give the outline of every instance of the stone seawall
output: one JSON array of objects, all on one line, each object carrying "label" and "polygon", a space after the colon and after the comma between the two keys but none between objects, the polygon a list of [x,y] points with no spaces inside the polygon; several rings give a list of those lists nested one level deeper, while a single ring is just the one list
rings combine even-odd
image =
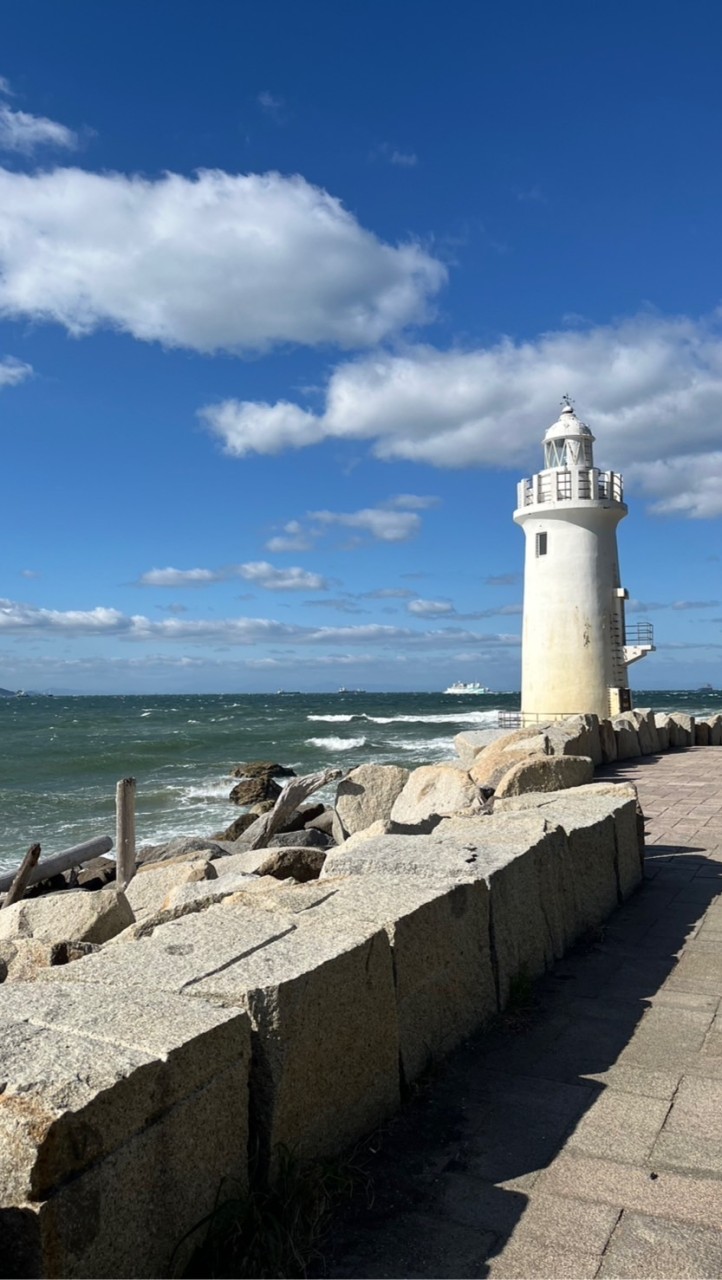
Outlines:
[{"label": "stone seawall", "polygon": [[0,1272],[17,1277],[167,1276],[173,1248],[212,1209],[222,1183],[247,1186],[249,1131],[270,1167],[279,1143],[309,1158],[334,1154],[385,1120],[399,1106],[402,1087],[505,1007],[517,979],[537,977],[586,931],[600,924],[641,882],[642,857],[633,787],[603,783],[500,800],[493,815],[474,813],[445,818],[427,835],[382,835],[340,846],[327,861],[320,879],[304,884],[238,876],[201,881],[183,886],[185,915],[115,939],[86,957],[0,989],[2,1095],[0,1099]]}]

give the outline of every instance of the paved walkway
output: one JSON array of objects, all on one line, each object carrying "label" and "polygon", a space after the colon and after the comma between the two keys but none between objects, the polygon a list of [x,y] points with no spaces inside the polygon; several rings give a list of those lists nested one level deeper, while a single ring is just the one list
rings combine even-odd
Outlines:
[{"label": "paved walkway", "polygon": [[471,1042],[446,1063],[390,1127],[372,1167],[374,1204],[357,1204],[340,1218],[318,1274],[340,1277],[571,1277],[577,1280],[594,1277],[720,1277],[722,1269],[722,748],[697,748],[619,765],[613,776],[636,782],[647,821],[647,879],[642,889],[611,918],[598,937],[557,965],[535,992],[530,1006],[506,1015],[500,1028]]}]

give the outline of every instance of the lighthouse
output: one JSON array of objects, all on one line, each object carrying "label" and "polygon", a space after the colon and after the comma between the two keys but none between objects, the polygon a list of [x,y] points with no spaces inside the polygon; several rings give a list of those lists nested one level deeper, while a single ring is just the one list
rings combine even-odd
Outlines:
[{"label": "lighthouse", "polygon": [[617,472],[599,470],[594,464],[592,430],[577,417],[569,397],[564,397],[562,412],[543,437],[544,463],[542,471],[520,482],[514,519],[525,531],[525,555],[522,656],[522,720],[529,722],[577,713],[596,713],[601,719],[631,708],[628,666],[654,649],[651,623],[625,626],[625,602],[629,594],[621,584],[617,546],[617,527],[628,511],[623,499],[623,477]]}]

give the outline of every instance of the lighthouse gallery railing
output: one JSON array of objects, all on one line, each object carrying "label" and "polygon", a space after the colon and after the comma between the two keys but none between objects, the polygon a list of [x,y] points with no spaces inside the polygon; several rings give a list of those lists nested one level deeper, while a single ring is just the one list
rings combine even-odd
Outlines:
[{"label": "lighthouse gallery railing", "polygon": [[577,468],[573,469],[552,469],[540,472],[533,477],[522,480],[519,486],[519,503],[521,507],[542,503],[586,500],[623,502],[623,478],[621,474],[611,471],[601,471],[596,468]]}]

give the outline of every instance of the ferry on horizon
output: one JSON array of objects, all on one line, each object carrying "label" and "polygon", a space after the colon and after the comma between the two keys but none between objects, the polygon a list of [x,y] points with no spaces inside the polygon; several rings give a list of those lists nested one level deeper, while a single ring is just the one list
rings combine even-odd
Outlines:
[{"label": "ferry on horizon", "polygon": [[489,694],[491,690],[477,682],[455,682],[443,691],[446,694],[461,695]]}]

